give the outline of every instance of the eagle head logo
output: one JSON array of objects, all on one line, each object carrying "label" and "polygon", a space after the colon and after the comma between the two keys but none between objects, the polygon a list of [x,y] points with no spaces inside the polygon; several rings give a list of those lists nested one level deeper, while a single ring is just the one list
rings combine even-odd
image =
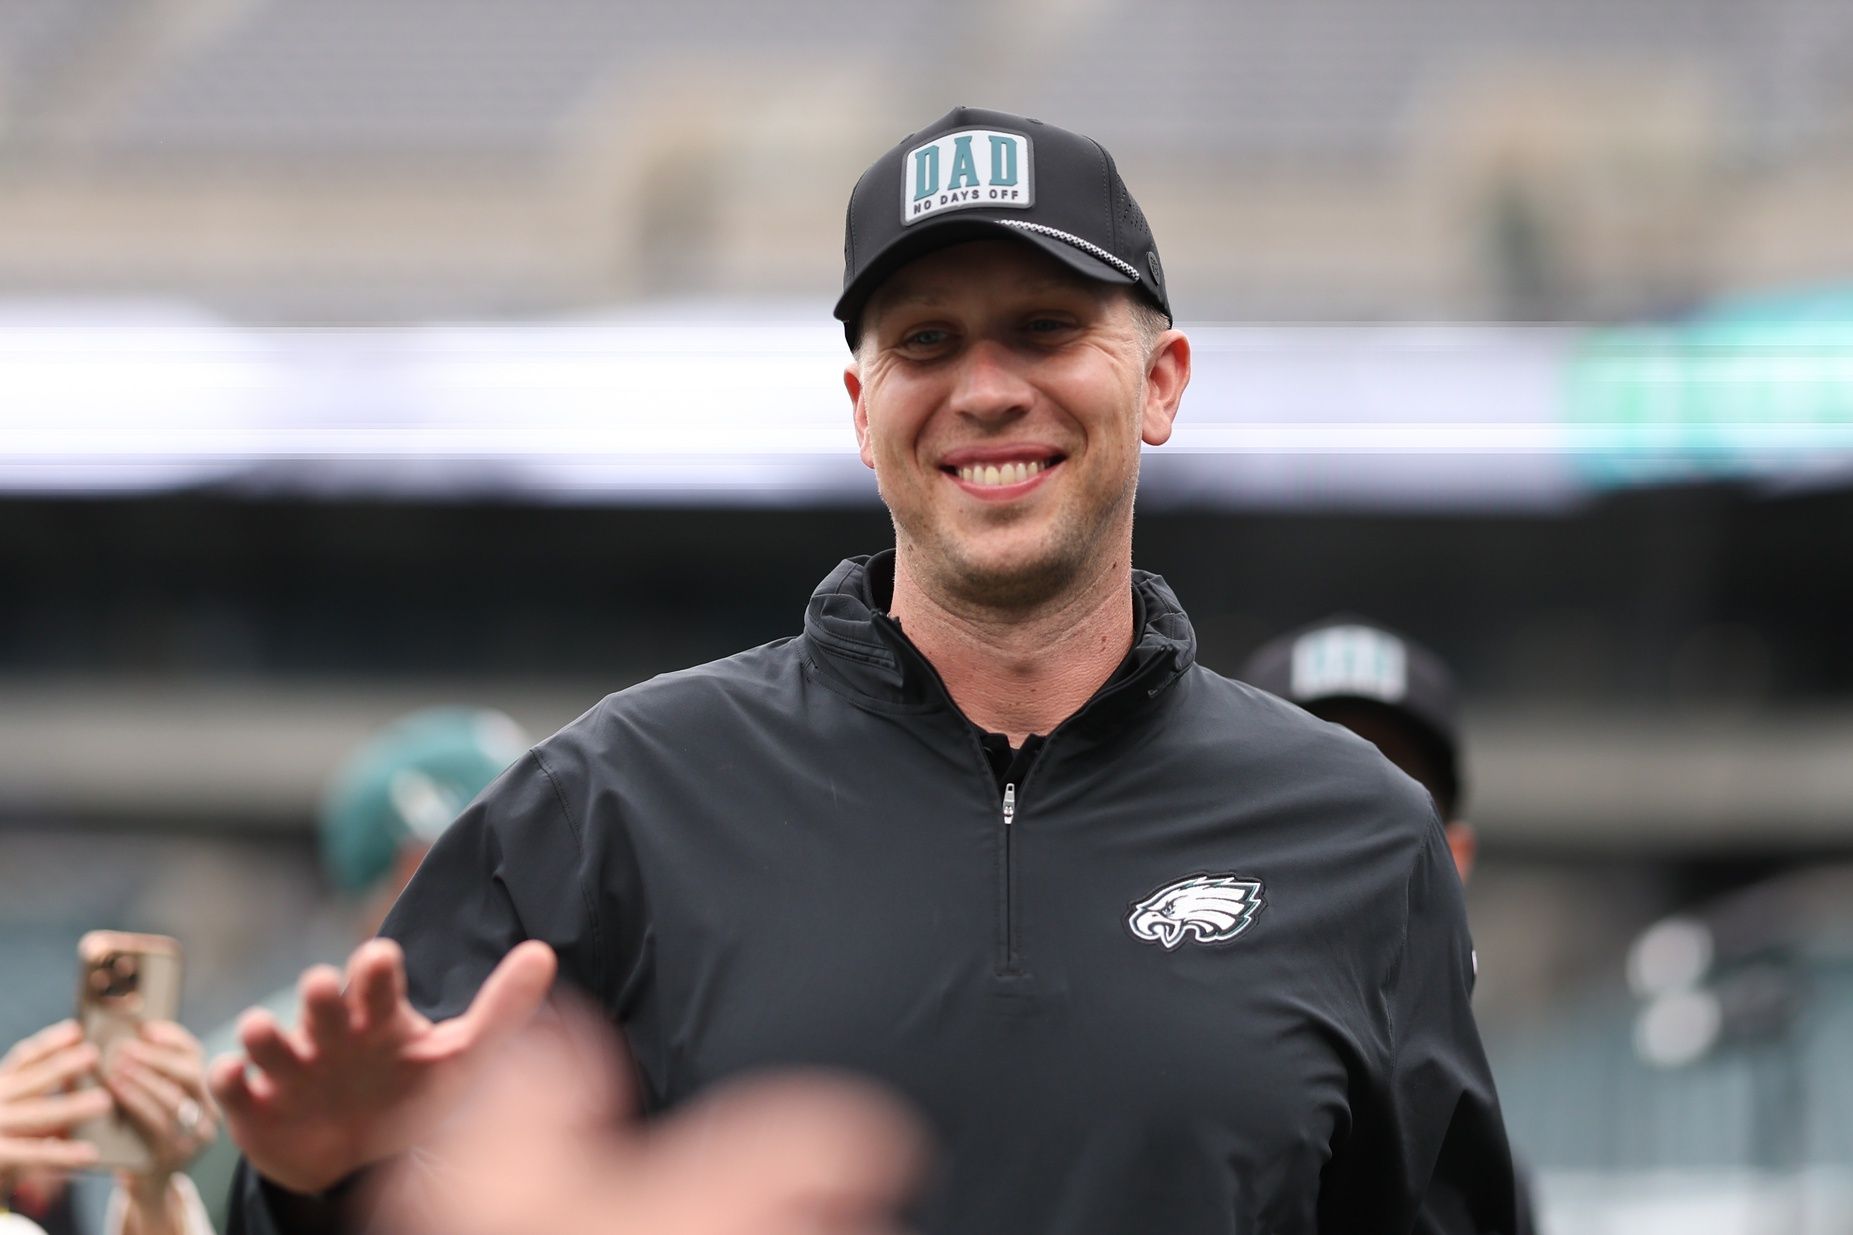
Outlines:
[{"label": "eagle head logo", "polygon": [[1169,952],[1190,938],[1203,945],[1231,941],[1248,928],[1265,903],[1262,896],[1263,883],[1258,879],[1232,874],[1197,874],[1167,885],[1132,905],[1127,924],[1134,937],[1159,943]]}]

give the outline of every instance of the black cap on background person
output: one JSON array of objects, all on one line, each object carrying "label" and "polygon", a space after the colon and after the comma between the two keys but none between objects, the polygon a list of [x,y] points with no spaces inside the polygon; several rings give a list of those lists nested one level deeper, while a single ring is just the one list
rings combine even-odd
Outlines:
[{"label": "black cap on background person", "polygon": [[846,219],[844,291],[834,310],[853,349],[858,342],[861,311],[880,284],[903,265],[936,249],[969,241],[1011,236],[1036,247],[1087,278],[1131,288],[1170,322],[1172,315],[1162,267],[1149,225],[1105,148],[1091,138],[1037,120],[996,111],[959,107],[898,143],[868,168],[852,192]]},{"label": "black cap on background person", "polygon": [[1340,614],[1278,637],[1253,653],[1237,676],[1242,680],[1296,704],[1373,742],[1396,766],[1428,789],[1447,828],[1449,843],[1463,880],[1471,873],[1476,837],[1462,816],[1465,796],[1457,697],[1453,676],[1439,656],[1409,638],[1363,618]]}]

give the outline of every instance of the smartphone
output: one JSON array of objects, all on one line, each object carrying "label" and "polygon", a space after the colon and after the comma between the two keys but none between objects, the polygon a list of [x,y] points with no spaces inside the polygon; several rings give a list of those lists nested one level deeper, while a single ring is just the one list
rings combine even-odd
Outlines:
[{"label": "smartphone", "polygon": [[[181,977],[181,950],[178,941],[166,936],[94,930],[84,935],[78,945],[79,984],[76,1015],[86,1039],[98,1049],[101,1067],[107,1067],[118,1045],[137,1036],[138,1026],[145,1021],[175,1019],[178,1013]],[[74,1128],[73,1137],[95,1144],[99,1153],[97,1168],[144,1171],[152,1166],[151,1152],[134,1124],[116,1110]],[[93,1088],[100,1083],[88,1078],[80,1086]]]}]

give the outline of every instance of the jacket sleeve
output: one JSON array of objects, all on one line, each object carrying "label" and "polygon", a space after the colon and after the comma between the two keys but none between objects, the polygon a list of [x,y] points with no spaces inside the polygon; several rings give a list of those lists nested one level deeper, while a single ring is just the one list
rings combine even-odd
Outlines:
[{"label": "jacket sleeve", "polygon": [[1440,826],[1431,809],[1406,890],[1402,945],[1388,975],[1383,1007],[1388,1019],[1387,1054],[1376,1074],[1367,1078],[1354,1110],[1353,1135],[1330,1167],[1321,1212],[1321,1231],[1383,1230],[1434,1235],[1517,1235],[1520,1229],[1514,1169],[1499,1105],[1470,1005],[1475,963],[1460,884]]},{"label": "jacket sleeve", "polygon": [[611,956],[605,947],[602,897],[612,891],[586,836],[582,788],[555,771],[563,761],[536,750],[522,757],[473,803],[435,844],[385,920],[380,934],[398,941],[405,951],[409,1000],[434,1021],[463,1012],[491,970],[520,941],[539,938],[559,955],[561,978],[611,1011]]},{"label": "jacket sleeve", "polygon": [[319,1195],[295,1194],[268,1182],[240,1155],[236,1163],[231,1186],[229,1215],[226,1235],[352,1235],[364,1229],[354,1219],[351,1194],[359,1187],[364,1174],[359,1174]]},{"label": "jacket sleeve", "polygon": [[[380,935],[395,939],[404,949],[409,1000],[432,1020],[450,1019],[465,1010],[491,969],[520,941],[540,938],[559,955],[561,978],[610,1010],[608,972],[614,962],[601,946],[599,873],[585,843],[584,818],[575,814],[575,792],[563,787],[537,750],[517,761],[456,819],[432,848],[385,920]],[[319,1197],[305,1197],[274,1187],[241,1160],[232,1187],[229,1235],[330,1235],[358,1229],[349,1199],[355,1179]]]}]

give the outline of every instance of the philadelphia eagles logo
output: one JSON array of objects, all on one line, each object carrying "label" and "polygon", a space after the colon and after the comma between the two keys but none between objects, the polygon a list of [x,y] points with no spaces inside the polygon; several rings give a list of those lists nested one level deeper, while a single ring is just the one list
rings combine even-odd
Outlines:
[{"label": "philadelphia eagles logo", "polygon": [[1159,943],[1169,952],[1189,938],[1203,944],[1231,941],[1247,929],[1264,905],[1262,881],[1233,874],[1197,874],[1163,887],[1133,905],[1126,924],[1136,938]]}]

